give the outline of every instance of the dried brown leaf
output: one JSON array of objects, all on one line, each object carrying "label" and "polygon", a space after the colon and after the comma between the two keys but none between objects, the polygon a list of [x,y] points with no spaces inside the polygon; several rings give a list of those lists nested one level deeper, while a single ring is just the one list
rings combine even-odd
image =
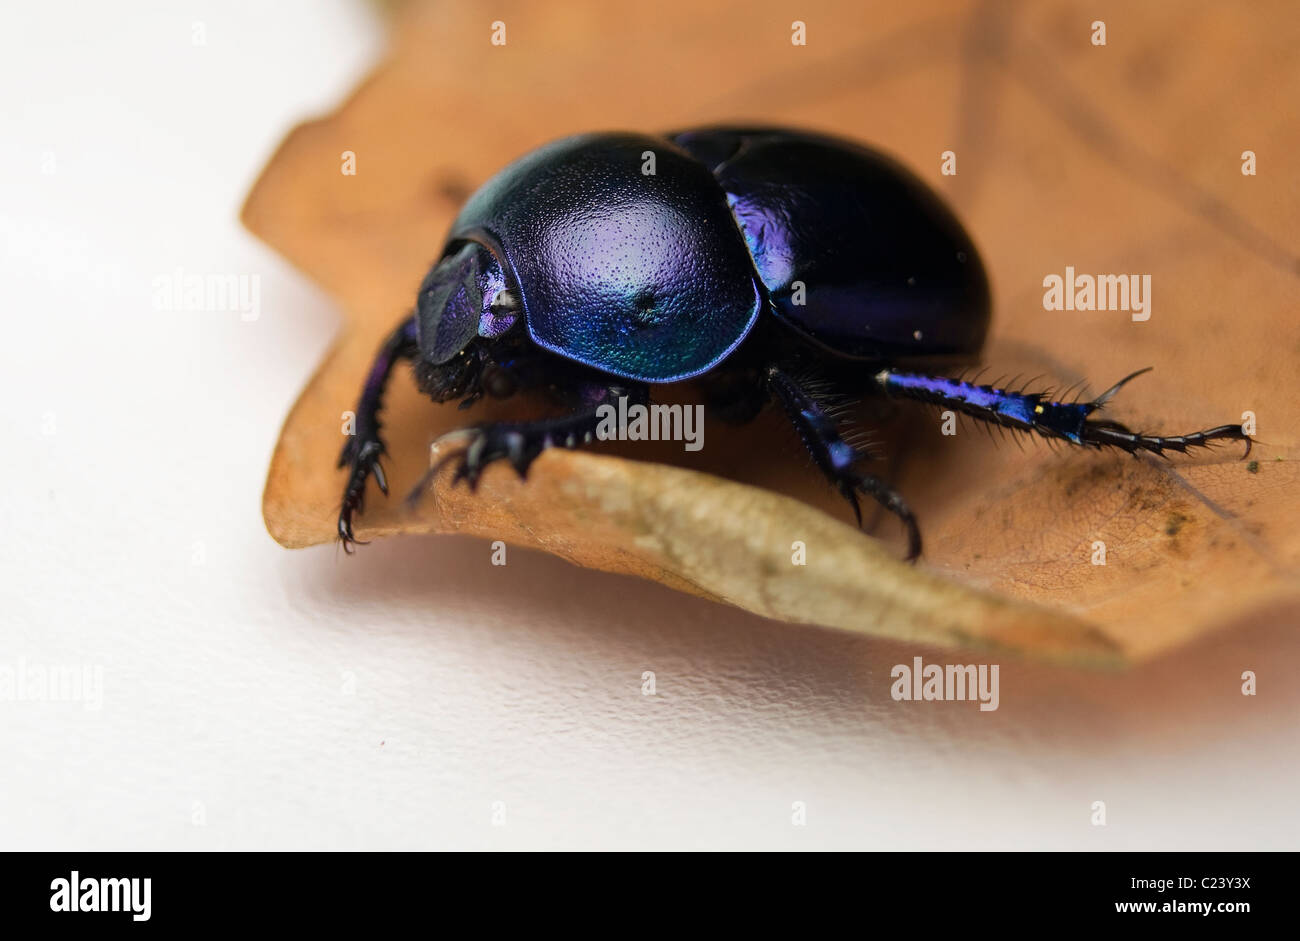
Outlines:
[{"label": "dried brown leaf", "polygon": [[[489,17],[468,5],[412,4],[401,13],[390,59],[333,116],[295,128],[263,173],[243,210],[245,223],[340,299],[349,327],[290,413],[273,458],[263,502],[268,530],[286,547],[331,541],[343,479],[334,469],[343,411],[351,408],[374,347],[403,313],[463,197],[513,157],[563,134],[603,128],[659,129],[718,121],[757,121],[814,127],[861,138],[893,151],[947,193],[981,245],[998,297],[988,361],[996,373],[1045,374],[1062,385],[1088,378],[1097,390],[1142,365],[1158,367],[1113,402],[1112,415],[1145,430],[1176,433],[1258,414],[1261,444],[1249,466],[1227,451],[1170,462],[995,444],[968,424],[956,437],[942,437],[937,417],[921,409],[891,431],[889,475],[919,512],[927,556],[918,569],[897,562],[897,533],[886,520],[877,530],[892,546],[860,535],[777,422],[714,432],[698,456],[671,449],[544,454],[525,485],[504,468],[491,468],[477,498],[441,480],[415,513],[373,493],[361,521],[362,538],[404,532],[467,532],[543,549],[590,567],[636,574],[777,618],[934,642],[1005,647],[1080,662],[1126,662],[1154,655],[1243,614],[1300,596],[1300,506],[1296,465],[1300,276],[1294,245],[1299,197],[1285,163],[1300,144],[1287,104],[1300,99],[1300,25],[1285,5],[911,3],[887,10],[851,2],[799,4],[810,44],[791,46],[787,3],[696,4],[675,0],[652,5],[502,3]],[[1080,271],[1151,273],[1154,316],[1144,324],[1117,313],[1044,312],[1041,279],[1071,263]],[[465,413],[425,402],[399,378],[385,413],[394,494],[406,493],[426,470],[430,440],[466,421]],[[939,153],[958,152],[958,176],[939,176]],[[488,44],[491,19],[507,22],[507,46]],[[1107,21],[1108,46],[1091,46],[1089,23]],[[1257,152],[1259,176],[1241,176],[1239,154]],[[793,540],[808,544],[808,566],[789,564]],[[340,154],[357,154],[358,175],[341,175]],[[1107,565],[1091,565],[1093,541],[1106,542]]]}]

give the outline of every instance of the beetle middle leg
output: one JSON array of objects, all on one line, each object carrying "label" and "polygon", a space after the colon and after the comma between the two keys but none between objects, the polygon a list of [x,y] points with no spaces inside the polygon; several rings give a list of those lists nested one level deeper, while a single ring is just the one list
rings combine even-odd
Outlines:
[{"label": "beetle middle leg", "polygon": [[766,387],[787,414],[820,470],[852,506],[858,525],[862,526],[862,516],[858,498],[859,492],[871,497],[900,519],[908,532],[908,561],[915,560],[921,553],[921,538],[914,514],[900,495],[879,478],[856,470],[854,465],[866,455],[843,440],[834,420],[823,409],[791,376],[776,366],[770,366],[765,370]]}]

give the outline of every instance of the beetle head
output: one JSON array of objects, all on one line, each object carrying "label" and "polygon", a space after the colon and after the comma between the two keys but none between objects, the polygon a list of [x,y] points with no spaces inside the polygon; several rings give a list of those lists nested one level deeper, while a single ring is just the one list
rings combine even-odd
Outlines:
[{"label": "beetle head", "polygon": [[519,320],[520,307],[517,295],[508,289],[503,268],[488,249],[475,242],[463,242],[458,249],[444,256],[431,270],[421,286],[416,313],[418,342],[420,353],[416,366],[416,378],[421,389],[437,401],[463,397],[476,398],[480,395],[484,370],[489,361],[487,342],[504,334]]}]

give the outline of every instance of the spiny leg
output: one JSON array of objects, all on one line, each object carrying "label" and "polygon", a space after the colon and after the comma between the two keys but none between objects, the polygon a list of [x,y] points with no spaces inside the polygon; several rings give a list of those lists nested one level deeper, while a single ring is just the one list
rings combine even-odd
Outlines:
[{"label": "spiny leg", "polygon": [[337,532],[345,550],[350,553],[357,542],[353,530],[353,515],[363,508],[366,483],[372,472],[381,491],[387,495],[387,481],[379,461],[386,451],[379,434],[381,426],[378,416],[387,384],[394,366],[399,360],[412,358],[417,350],[416,321],[414,316],[400,325],[386,338],[373,362],[356,409],[354,434],[349,437],[342,450],[338,463],[339,467],[351,466],[337,523]]},{"label": "spiny leg", "polygon": [[[476,488],[483,470],[493,461],[508,460],[522,479],[533,462],[547,447],[574,448],[594,440],[601,421],[601,406],[616,406],[620,398],[626,398],[629,405],[647,403],[648,394],[644,385],[588,383],[580,388],[571,414],[555,418],[520,422],[492,422],[448,433],[434,443],[434,448],[447,444],[460,444],[464,447],[450,458],[458,461],[452,485],[466,479],[472,489]],[[423,482],[410,497],[417,499],[423,489]],[[439,467],[434,466],[426,477],[426,482]]]},{"label": "spiny leg", "polygon": [[877,477],[855,470],[853,465],[866,456],[843,440],[834,421],[815,400],[792,378],[776,366],[767,368],[765,375],[767,388],[786,413],[820,470],[852,506],[859,526],[863,523],[857,494],[862,493],[873,498],[902,521],[907,530],[909,562],[920,556],[921,539],[914,515],[901,496]]},{"label": "spiny leg", "polygon": [[1047,394],[1019,392],[942,377],[882,370],[874,377],[877,383],[888,395],[926,402],[954,410],[991,424],[1035,433],[1050,439],[1063,439],[1077,445],[1093,447],[1114,447],[1132,454],[1146,450],[1161,456],[1168,450],[1187,453],[1190,448],[1208,446],[1214,440],[1241,440],[1247,445],[1243,457],[1250,453],[1251,439],[1239,425],[1224,425],[1184,435],[1158,436],[1133,432],[1119,422],[1089,417],[1107,403],[1126,383],[1148,371],[1149,367],[1125,377],[1092,401],[1061,402],[1049,401]]}]

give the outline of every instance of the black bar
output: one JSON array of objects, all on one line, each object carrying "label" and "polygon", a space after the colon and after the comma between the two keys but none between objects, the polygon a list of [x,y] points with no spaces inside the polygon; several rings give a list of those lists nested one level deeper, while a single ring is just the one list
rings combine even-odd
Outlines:
[{"label": "black bar", "polygon": [[[519,854],[488,859],[488,854],[238,853],[45,853],[4,855],[0,894],[8,937],[18,927],[148,930],[153,927],[243,928],[278,924],[334,932],[351,923],[361,927],[410,921],[448,928],[468,917],[475,927],[490,928],[513,916],[538,927],[554,916],[576,925],[596,918],[598,912],[626,911],[629,922],[603,922],[628,927],[644,918],[668,931],[667,916],[701,906],[732,924],[769,919],[774,907],[799,917],[842,916],[868,931],[883,918],[921,919],[927,931],[937,924],[1041,926],[1097,922],[1181,926],[1197,921],[1230,930],[1256,916],[1278,918],[1291,908],[1294,855],[1263,853],[837,853],[773,859],[770,854],[621,854],[615,862],[573,854],[543,862]],[[75,870],[79,908],[117,903],[117,911],[70,911]]]}]

